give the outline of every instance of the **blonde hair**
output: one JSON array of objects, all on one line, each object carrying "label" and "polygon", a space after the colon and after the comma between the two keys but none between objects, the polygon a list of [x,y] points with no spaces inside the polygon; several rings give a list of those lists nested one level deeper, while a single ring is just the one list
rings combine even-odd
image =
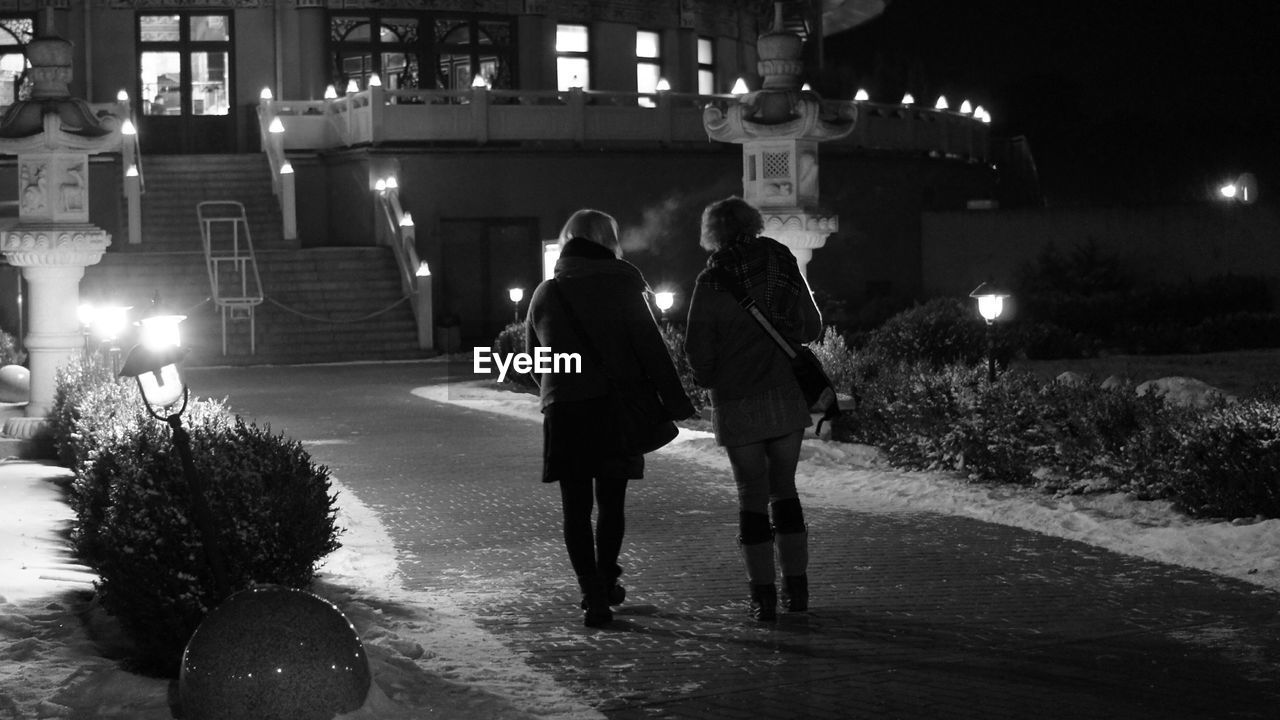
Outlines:
[{"label": "blonde hair", "polygon": [[700,246],[711,253],[729,246],[743,238],[754,238],[763,230],[763,220],[760,212],[739,196],[731,196],[709,204],[703,211],[701,222]]},{"label": "blonde hair", "polygon": [[562,245],[572,238],[583,238],[609,249],[617,258],[622,256],[619,240],[619,228],[616,219],[604,212],[592,209],[580,209],[572,214],[563,226],[559,238]]}]

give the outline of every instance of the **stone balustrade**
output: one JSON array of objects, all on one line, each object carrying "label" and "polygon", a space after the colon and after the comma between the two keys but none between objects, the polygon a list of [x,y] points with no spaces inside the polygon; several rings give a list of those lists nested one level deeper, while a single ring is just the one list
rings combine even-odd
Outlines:
[{"label": "stone balustrade", "polygon": [[[452,143],[561,142],[582,145],[628,144],[684,144],[709,142],[703,123],[703,109],[710,103],[724,108],[738,101],[734,96],[663,93],[655,95],[596,91],[444,90],[391,90],[375,87],[336,99],[313,101],[266,100],[271,115],[280,117],[285,127],[284,148],[291,151],[325,149],[366,144],[431,142]],[[951,110],[857,101],[858,121],[852,134],[828,145],[834,148],[853,148],[869,152],[948,158],[974,162],[989,162],[989,126],[975,117]],[[826,100],[822,105],[834,115],[840,106],[855,102]]]}]

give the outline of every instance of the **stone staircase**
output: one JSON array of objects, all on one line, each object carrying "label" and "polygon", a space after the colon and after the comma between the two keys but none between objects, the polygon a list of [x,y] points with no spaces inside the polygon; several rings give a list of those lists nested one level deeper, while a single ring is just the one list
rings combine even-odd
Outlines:
[{"label": "stone staircase", "polygon": [[[259,155],[201,156],[153,156],[146,158],[142,243],[131,246],[117,238],[99,263],[87,268],[80,287],[82,302],[130,305],[135,319],[146,313],[158,293],[166,312],[188,315],[182,326],[183,344],[191,349],[187,366],[282,364],[415,359],[433,354],[418,347],[416,324],[409,300],[403,296],[393,255],[389,248],[368,246],[301,249],[283,239],[279,209],[271,189],[266,160]],[[227,314],[224,333],[222,312],[213,304],[195,205],[206,200],[233,200],[244,203],[254,245],[265,299],[250,318]]]}]

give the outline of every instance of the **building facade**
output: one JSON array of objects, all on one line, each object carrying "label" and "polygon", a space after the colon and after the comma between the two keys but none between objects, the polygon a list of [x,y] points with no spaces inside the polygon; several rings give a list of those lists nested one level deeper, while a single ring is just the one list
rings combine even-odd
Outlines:
[{"label": "building facade", "polygon": [[[75,43],[73,94],[96,104],[122,102],[136,124],[144,170],[146,156],[250,154],[269,150],[268,120],[282,120],[281,157],[272,172],[288,164],[296,192],[294,244],[301,249],[380,243],[377,180],[395,176],[401,204],[415,219],[417,252],[432,269],[434,322],[460,321],[466,342],[487,342],[510,317],[507,287],[530,287],[543,276],[543,246],[573,209],[590,206],[614,213],[624,226],[624,248],[653,284],[677,291],[677,317],[705,256],[697,246],[699,211],[709,201],[742,192],[743,167],[740,147],[708,141],[701,115],[708,103],[734,103],[736,82],[758,86],[756,38],[779,18],[820,47],[824,4],[819,2],[764,3],[751,0],[234,0],[201,3],[188,0],[11,0],[0,4],[0,102],[24,93],[20,46],[34,34],[54,33]],[[809,264],[810,281],[823,297],[849,310],[882,299],[915,297],[921,290],[920,212],[957,209],[991,197],[997,180],[985,124],[953,98],[951,107],[896,99],[858,100],[856,132],[821,149],[822,203],[839,216],[839,230]],[[118,239],[129,236],[120,169],[95,167],[94,220]],[[854,103],[853,87],[826,98],[835,103]],[[848,2],[871,14],[879,3]]]}]

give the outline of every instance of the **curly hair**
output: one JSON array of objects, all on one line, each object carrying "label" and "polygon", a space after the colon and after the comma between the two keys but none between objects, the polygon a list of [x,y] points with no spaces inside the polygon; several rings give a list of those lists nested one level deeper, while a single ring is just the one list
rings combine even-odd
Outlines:
[{"label": "curly hair", "polygon": [[702,214],[700,244],[707,251],[714,252],[729,246],[743,237],[752,238],[760,234],[763,228],[763,220],[760,212],[739,196],[731,196],[707,205]]}]

